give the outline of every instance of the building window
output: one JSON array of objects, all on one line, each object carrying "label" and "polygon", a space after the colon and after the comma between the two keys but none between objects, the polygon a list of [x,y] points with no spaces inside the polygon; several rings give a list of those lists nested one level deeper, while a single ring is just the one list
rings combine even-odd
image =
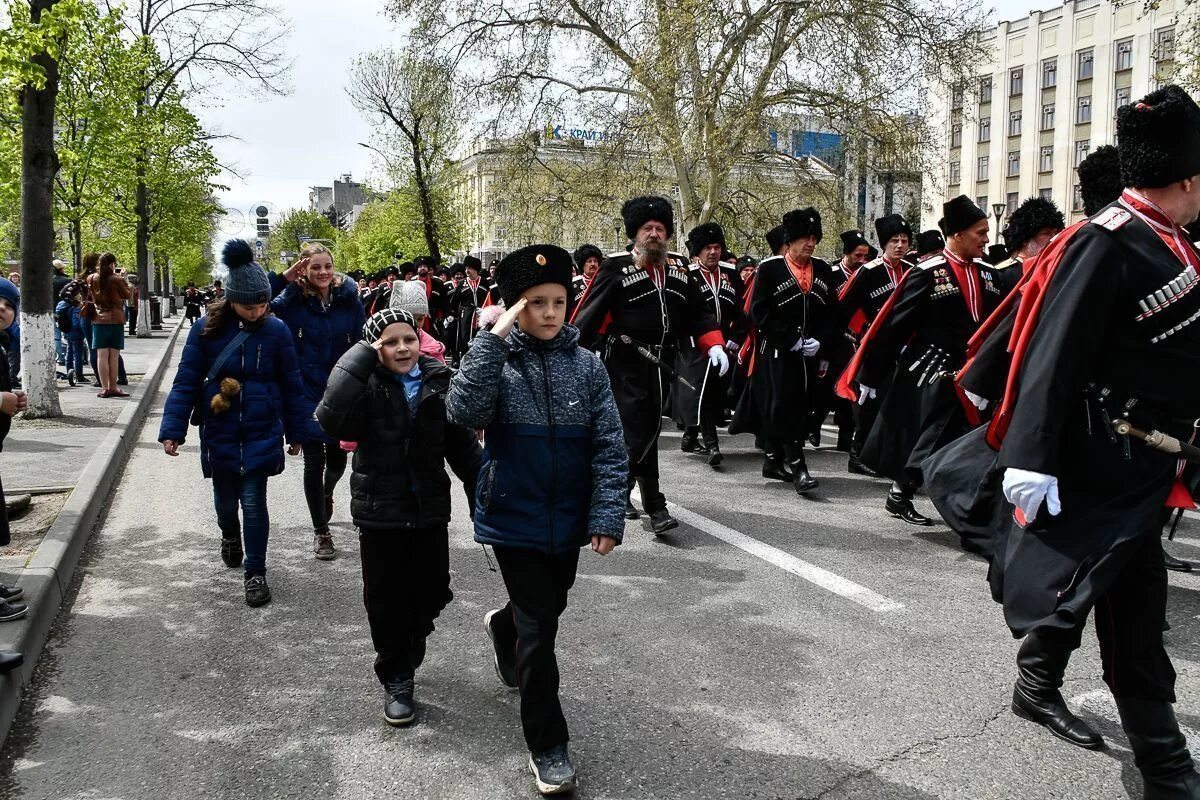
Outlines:
[{"label": "building window", "polygon": [[1075,165],[1076,167],[1088,156],[1090,149],[1090,139],[1085,139],[1083,140],[1077,140],[1075,144]]},{"label": "building window", "polygon": [[1018,68],[1010,71],[1010,96],[1016,96],[1023,94],[1023,69]]},{"label": "building window", "polygon": [[1094,70],[1094,54],[1091,48],[1078,52],[1077,79],[1081,80],[1091,78]]},{"label": "building window", "polygon": [[1014,111],[1010,113],[1008,136],[1021,136],[1022,111]]},{"label": "building window", "polygon": [[949,183],[952,185],[958,185],[961,181],[961,164],[957,161],[952,161],[949,166]]},{"label": "building window", "polygon": [[980,80],[979,91],[979,100],[980,104],[990,103],[992,98],[992,81],[991,77],[987,77]]},{"label": "building window", "polygon": [[961,109],[963,105],[963,97],[964,93],[962,87],[956,87],[952,90],[951,107],[954,110]]},{"label": "building window", "polygon": [[979,121],[979,135],[978,140],[980,143],[989,142],[991,137],[990,126],[991,121],[990,118],[984,118]]},{"label": "building window", "polygon": [[1042,62],[1042,88],[1048,88],[1056,87],[1057,82],[1057,58],[1051,58]]},{"label": "building window", "polygon": [[986,213],[990,213],[988,206],[988,198],[985,194],[984,196],[976,196],[976,204],[978,208]]},{"label": "building window", "polygon": [[1020,172],[1020,151],[1011,151],[1008,153],[1007,170],[1007,177],[1013,177],[1018,176]]},{"label": "building window", "polygon": [[1175,30],[1173,26],[1155,31],[1154,38],[1154,58],[1159,61],[1172,60],[1175,54]]},{"label": "building window", "polygon": [[1039,170],[1042,172],[1052,172],[1054,163],[1054,148],[1051,146],[1041,147],[1040,155]]},{"label": "building window", "polygon": [[1083,202],[1080,184],[1074,184],[1072,192],[1072,211],[1078,212],[1083,210]]},{"label": "building window", "polygon": [[1127,87],[1122,88],[1118,88],[1115,93],[1114,113],[1121,108],[1130,104],[1131,102],[1131,88]]},{"label": "building window", "polygon": [[1053,188],[1040,188],[1039,191],[1039,197],[1044,200],[1049,201],[1053,200]]},{"label": "building window", "polygon": [[1133,39],[1117,42],[1116,51],[1116,56],[1115,71],[1128,70],[1132,68],[1133,54]]},{"label": "building window", "polygon": [[1077,115],[1076,124],[1083,124],[1090,123],[1091,119],[1091,96],[1083,96],[1078,98]]},{"label": "building window", "polygon": [[1043,105],[1041,119],[1041,130],[1045,131],[1054,129],[1055,105],[1053,103]]},{"label": "building window", "polygon": [[1009,216],[1017,210],[1019,202],[1019,194],[1016,192],[1010,192],[1006,194],[1006,212]]},{"label": "building window", "polygon": [[977,181],[984,181],[988,180],[989,164],[989,156],[983,155],[978,157],[977,162]]},{"label": "building window", "polygon": [[495,230],[495,238],[501,240],[505,239],[507,235],[507,231],[506,227],[497,227]]},{"label": "building window", "polygon": [[950,144],[951,148],[957,148],[962,146],[962,123],[957,123],[952,125],[951,138],[951,142]]}]

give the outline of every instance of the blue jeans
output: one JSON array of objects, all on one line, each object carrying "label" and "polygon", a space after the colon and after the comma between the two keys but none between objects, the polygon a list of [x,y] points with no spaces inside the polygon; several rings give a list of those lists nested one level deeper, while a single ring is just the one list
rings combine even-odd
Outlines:
[{"label": "blue jeans", "polygon": [[83,380],[83,372],[85,363],[84,346],[82,335],[69,334],[65,337],[67,348],[66,347],[65,366],[68,370],[74,369],[77,380]]},{"label": "blue jeans", "polygon": [[[221,532],[223,538],[244,540],[244,568],[246,576],[265,575],[269,524],[266,490],[268,476],[263,472],[255,472],[243,476],[230,471],[213,471],[214,503]],[[238,508],[240,502],[242,518],[239,524]]]},{"label": "blue jeans", "polygon": [[57,364],[69,367],[69,365],[66,361],[66,355],[65,338],[62,330],[56,324],[54,330],[55,349]]}]

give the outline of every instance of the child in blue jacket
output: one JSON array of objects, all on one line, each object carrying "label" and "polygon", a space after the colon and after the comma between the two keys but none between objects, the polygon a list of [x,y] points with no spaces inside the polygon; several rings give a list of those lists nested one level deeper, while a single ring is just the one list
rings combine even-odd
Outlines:
[{"label": "child in blue jacket", "polygon": [[579,330],[564,323],[573,273],[570,253],[553,245],[533,245],[513,252],[498,265],[494,276],[507,309],[491,330],[478,334],[451,383],[446,407],[451,421],[486,432],[474,516],[475,541],[492,545],[510,598],[505,608],[489,612],[483,621],[493,643],[495,668],[504,686],[520,689],[522,723],[535,783],[542,795],[572,791],[577,780],[567,749],[569,734],[558,697],[559,675],[554,649],[558,623],[576,575],[580,548],[590,544],[595,553],[606,555],[623,539],[627,465],[623,433],[607,372],[596,354],[578,346]]},{"label": "child in blue jacket", "polygon": [[311,407],[305,399],[296,353],[288,326],[269,314],[270,289],[266,272],[254,259],[247,243],[233,239],[224,249],[223,260],[229,272],[224,295],[190,331],[167,402],[158,438],[167,454],[174,457],[185,440],[190,419],[198,422],[202,473],[213,480],[214,502],[222,536],[221,557],[229,568],[244,566],[246,604],[260,607],[272,598],[265,577],[269,520],[266,495],[267,479],[284,471],[284,434],[292,454],[299,453],[304,441]]}]

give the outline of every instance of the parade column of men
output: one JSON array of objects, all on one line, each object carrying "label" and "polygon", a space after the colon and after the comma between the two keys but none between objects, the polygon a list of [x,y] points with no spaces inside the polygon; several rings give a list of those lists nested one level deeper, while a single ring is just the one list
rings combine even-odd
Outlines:
[{"label": "parade column of men", "polygon": [[[683,255],[667,251],[666,241],[674,234],[674,212],[669,200],[659,197],[636,197],[624,203],[621,213],[628,237],[634,242],[631,251],[609,254],[578,304],[571,321],[579,330],[581,346],[598,349],[608,371],[622,421],[630,468],[630,492],[636,480],[648,519],[642,525],[657,535],[679,526],[669,514],[659,485],[658,444],[666,389],[661,362],[669,347],[691,336],[722,376],[730,369],[723,338],[711,305],[706,303]],[[626,515],[633,520],[639,516],[631,501],[627,501]]]},{"label": "parade column of men", "polygon": [[604,254],[597,246],[590,244],[583,244],[573,254],[573,260],[578,274],[572,278],[572,288],[568,318],[573,314],[576,306],[597,272],[604,258]]},{"label": "parade column of men", "polygon": [[451,339],[451,353],[455,361],[461,358],[478,331],[478,310],[483,307],[487,300],[490,283],[481,276],[482,263],[478,258],[468,255],[463,262],[465,277],[448,290],[450,312],[447,316],[446,323],[447,339]]}]

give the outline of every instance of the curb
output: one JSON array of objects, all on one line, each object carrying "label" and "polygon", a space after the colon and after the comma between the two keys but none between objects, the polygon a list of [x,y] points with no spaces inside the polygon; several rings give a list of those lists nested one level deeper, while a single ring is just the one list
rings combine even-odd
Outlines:
[{"label": "curb", "polygon": [[93,453],[56,519],[27,563],[18,583],[25,591],[20,601],[29,605],[29,614],[21,620],[5,624],[0,649],[14,649],[24,654],[24,665],[0,677],[0,747],[4,742],[19,710],[24,688],[29,684],[42,650],[72,581],[81,554],[105,506],[125,461],[135,443],[170,361],[182,324],[182,318],[170,334],[166,345],[141,380],[142,394],[124,408]]}]

